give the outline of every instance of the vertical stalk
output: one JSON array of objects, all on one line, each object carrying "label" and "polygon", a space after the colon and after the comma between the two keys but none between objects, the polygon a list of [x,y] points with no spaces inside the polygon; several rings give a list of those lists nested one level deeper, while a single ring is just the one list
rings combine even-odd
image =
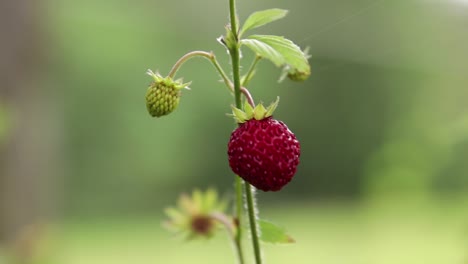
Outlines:
[{"label": "vertical stalk", "polygon": [[[240,71],[240,58],[238,36],[238,29],[236,9],[236,5],[235,0],[229,0],[230,6],[230,16],[231,30],[235,40],[235,44],[229,50],[231,57],[234,87],[235,103],[237,108],[242,109],[241,94]],[[256,210],[251,185],[245,182],[245,190],[246,194],[249,219],[256,263],[257,264],[261,264],[262,262],[257,228],[257,224],[255,212]],[[242,215],[242,193],[242,180],[238,176],[236,179],[237,209],[237,216],[239,221],[239,225],[241,225]],[[237,242],[241,244],[241,226],[239,226],[238,231]]]},{"label": "vertical stalk", "polygon": [[230,7],[230,17],[231,29],[236,36],[237,36],[238,25],[237,24],[236,4],[235,0],[231,0],[229,1]]},{"label": "vertical stalk", "polygon": [[253,188],[250,184],[246,184],[245,186],[246,192],[246,196],[248,207],[248,212],[251,229],[252,240],[256,262],[258,264],[262,263],[261,252],[259,240],[259,234],[256,221],[257,208],[256,206],[255,199],[252,188]]},{"label": "vertical stalk", "polygon": [[[242,243],[242,237],[243,233],[242,229],[243,215],[243,180],[237,175],[235,180],[236,198],[236,215],[238,224],[236,238],[236,242],[238,250],[240,262],[243,264]],[[242,106],[241,100],[239,63],[240,61],[238,48],[237,47],[229,51],[230,52],[232,63],[234,92],[235,98],[235,103],[237,108],[241,108]],[[230,0],[230,15],[231,29],[237,37],[237,22],[235,4],[235,0]]]},{"label": "vertical stalk", "polygon": [[[235,47],[230,50],[230,53],[232,62],[233,74],[234,90],[236,107],[242,110],[241,93],[240,72],[240,61],[239,46],[237,42],[235,46]],[[237,32],[234,36],[237,38]]]},{"label": "vertical stalk", "polygon": [[237,232],[235,237],[235,241],[238,255],[239,261],[240,264],[244,264],[244,260],[242,242],[242,237],[243,233],[242,229],[243,209],[243,183],[242,179],[238,176],[236,175],[235,183],[236,199],[236,222]]}]

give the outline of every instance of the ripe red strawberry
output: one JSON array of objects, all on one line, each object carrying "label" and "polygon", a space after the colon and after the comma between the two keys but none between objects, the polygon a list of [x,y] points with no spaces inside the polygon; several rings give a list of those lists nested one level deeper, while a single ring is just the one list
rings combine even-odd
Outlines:
[{"label": "ripe red strawberry", "polygon": [[[295,173],[299,163],[300,151],[300,146],[299,142],[294,135],[283,122],[273,119],[271,115],[277,103],[266,109],[261,105],[252,110],[246,109],[246,113],[242,112],[238,109],[233,110],[237,121],[241,121],[239,127],[232,132],[228,147],[228,154],[230,167],[234,172],[252,185],[261,190],[266,191],[278,191],[285,185],[290,182]],[[246,103],[246,108],[250,108]]]}]

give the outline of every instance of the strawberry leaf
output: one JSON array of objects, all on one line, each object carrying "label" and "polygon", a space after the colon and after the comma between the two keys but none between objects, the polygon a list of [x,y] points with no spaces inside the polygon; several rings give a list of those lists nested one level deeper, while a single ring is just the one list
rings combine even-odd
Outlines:
[{"label": "strawberry leaf", "polygon": [[267,221],[260,219],[258,222],[260,228],[261,234],[260,238],[263,242],[276,244],[281,243],[294,243],[295,241],[293,238],[286,233],[285,229],[278,226],[268,221]]},{"label": "strawberry leaf", "polygon": [[264,58],[266,58],[273,62],[277,67],[282,67],[285,63],[285,61],[284,56],[272,47],[266,43],[260,40],[248,38],[249,39],[242,39],[240,43],[248,47],[258,55]]},{"label": "strawberry leaf", "polygon": [[308,62],[308,55],[304,52],[295,44],[292,41],[281,36],[267,35],[252,35],[240,41],[245,45],[255,52],[256,54],[273,62],[278,67],[283,67],[287,68],[289,72],[297,72],[310,73],[310,66]]},{"label": "strawberry leaf", "polygon": [[239,34],[240,35],[251,29],[256,28],[280,19],[286,16],[287,12],[287,10],[279,9],[274,8],[276,9],[271,9],[255,12],[250,15],[245,22]]}]

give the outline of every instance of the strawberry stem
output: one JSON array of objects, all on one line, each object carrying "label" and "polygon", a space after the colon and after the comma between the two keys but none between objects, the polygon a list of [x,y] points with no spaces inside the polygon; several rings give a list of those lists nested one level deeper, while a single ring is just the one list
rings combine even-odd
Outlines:
[{"label": "strawberry stem", "polygon": [[[243,185],[246,184],[239,176],[236,176],[235,182],[236,200],[236,216],[239,226],[237,230],[236,241],[237,247],[239,250],[239,262],[243,264],[244,262],[242,250],[242,240],[243,232],[242,228],[243,222]],[[234,81],[233,85],[234,90],[235,102],[237,108],[242,108],[241,97],[241,92],[239,63],[240,59],[238,46],[236,44],[236,47],[229,50],[231,56],[232,66],[232,72]],[[237,35],[237,21],[235,5],[235,0],[230,0],[230,16],[231,30],[236,37]]]},{"label": "strawberry stem", "polygon": [[236,227],[234,225],[233,221],[228,216],[223,213],[219,212],[215,212],[210,215],[210,217],[223,225],[226,229],[229,235],[229,236],[234,242],[235,244],[235,235],[234,231]]},{"label": "strawberry stem", "polygon": [[[236,4],[235,0],[229,0],[230,6],[230,17],[231,31],[234,43],[230,43],[228,46],[229,52],[231,56],[233,78],[235,101],[236,108],[242,109],[241,95],[242,89],[240,75],[240,60],[239,41],[236,8]],[[258,228],[256,220],[255,211],[256,211],[252,188],[249,183],[244,183],[247,200],[247,204],[253,247],[255,256],[256,264],[261,264],[262,262],[259,240],[258,231],[257,233]],[[243,181],[240,177],[236,177],[236,202],[237,216],[240,226],[242,223],[242,187]],[[241,249],[242,227],[238,227],[237,241],[239,249]],[[250,100],[249,104],[253,104],[252,98],[245,87],[244,90],[250,95],[245,97]],[[240,262],[243,263],[242,257],[240,257]]]},{"label": "strawberry stem", "polygon": [[253,98],[248,90],[244,86],[243,88],[242,86],[241,91],[246,98],[248,103],[252,106],[253,109],[255,107],[255,103],[253,99]]},{"label": "strawberry stem", "polygon": [[232,83],[231,82],[221,66],[217,60],[216,57],[213,52],[197,51],[192,51],[182,56],[174,65],[169,73],[168,77],[173,78],[174,78],[177,72],[185,62],[192,58],[197,57],[203,57],[209,60],[221,76],[228,89],[229,89],[231,93],[234,92]]},{"label": "strawberry stem", "polygon": [[246,184],[245,187],[248,211],[249,218],[251,230],[251,234],[254,250],[256,262],[257,264],[261,264],[262,262],[260,245],[259,240],[259,232],[257,222],[258,207],[257,209],[253,188],[255,188],[249,184]]},{"label": "strawberry stem", "polygon": [[247,86],[250,81],[255,73],[255,70],[258,63],[262,58],[262,57],[257,55],[253,61],[247,73],[243,78],[242,82],[242,86]]},{"label": "strawberry stem", "polygon": [[236,2],[235,0],[231,0],[229,1],[230,5],[230,19],[231,29],[235,36],[238,36],[237,32],[238,30],[237,20],[236,7]]},{"label": "strawberry stem", "polygon": [[243,252],[242,241],[242,237],[243,233],[242,229],[243,209],[243,183],[244,185],[243,179],[238,176],[234,176],[236,177],[235,181],[236,201],[236,214],[237,230],[235,239],[235,243],[237,250],[239,262],[241,264],[245,263],[244,262]]}]

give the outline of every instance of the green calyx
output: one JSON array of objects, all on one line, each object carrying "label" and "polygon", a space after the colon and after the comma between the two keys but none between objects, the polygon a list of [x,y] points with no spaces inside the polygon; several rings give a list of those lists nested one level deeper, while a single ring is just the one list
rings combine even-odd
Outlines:
[{"label": "green calyx", "polygon": [[269,106],[265,108],[262,103],[258,104],[254,107],[248,103],[244,103],[244,110],[242,110],[233,106],[231,106],[232,110],[232,115],[236,122],[239,123],[244,123],[249,120],[253,119],[257,120],[261,120],[269,117],[272,116],[279,103],[279,97],[277,97],[277,100],[269,105]]},{"label": "green calyx", "polygon": [[155,117],[159,117],[167,115],[176,109],[179,103],[180,99],[180,90],[184,88],[188,89],[189,83],[183,83],[182,80],[178,80],[174,81],[171,77],[163,77],[159,74],[148,70],[147,74],[151,76],[154,80],[148,88],[146,95],[146,106],[148,111],[151,116]]},{"label": "green calyx", "polygon": [[155,84],[160,84],[166,87],[170,87],[175,89],[178,90],[185,88],[186,89],[191,89],[188,87],[191,83],[192,82],[185,83],[184,84],[182,79],[178,79],[174,81],[171,76],[166,77],[162,77],[159,73],[154,73],[150,68],[147,72],[147,74],[153,78]]}]

